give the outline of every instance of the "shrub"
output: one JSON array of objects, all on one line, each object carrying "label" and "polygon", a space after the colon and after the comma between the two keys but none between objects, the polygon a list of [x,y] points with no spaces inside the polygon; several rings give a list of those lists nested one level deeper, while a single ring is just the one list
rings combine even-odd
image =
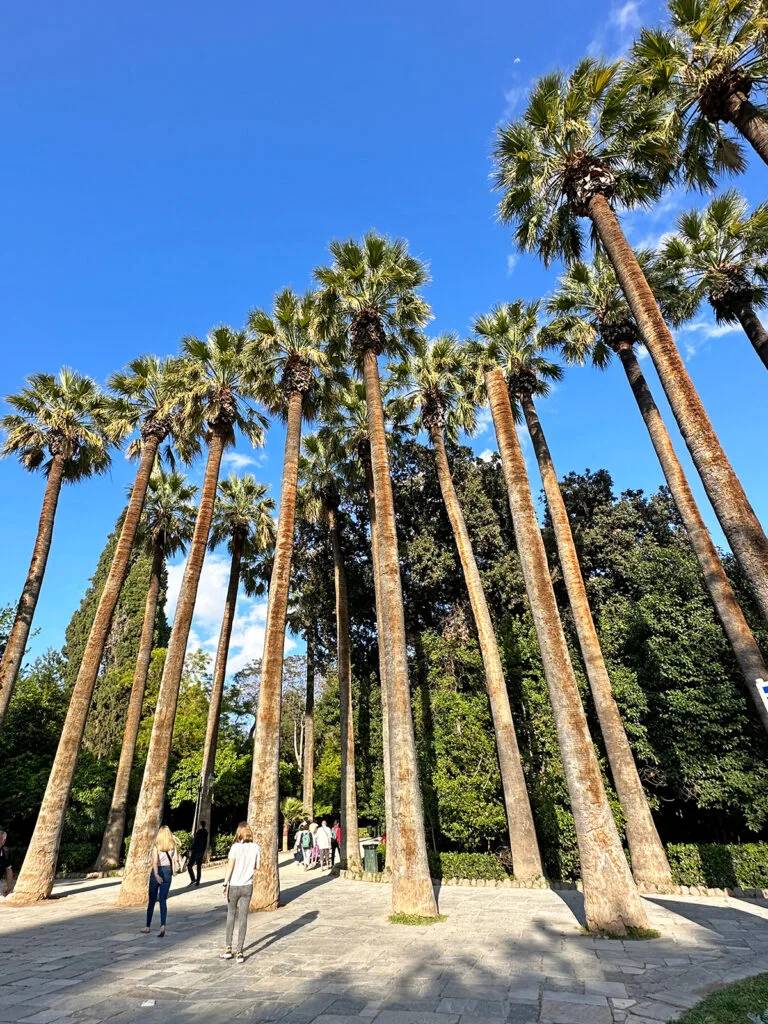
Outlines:
[{"label": "shrub", "polygon": [[58,866],[58,872],[64,874],[77,874],[87,872],[91,867],[96,857],[98,851],[92,844],[86,843],[61,844],[59,853]]},{"label": "shrub", "polygon": [[510,877],[501,862],[494,855],[485,853],[465,853],[447,852],[440,853],[428,852],[431,876],[435,878],[499,879]]},{"label": "shrub", "polygon": [[189,853],[192,843],[192,834],[190,831],[178,829],[179,830],[174,830],[173,834],[176,840],[177,848],[177,852],[181,855],[185,855]]},{"label": "shrub", "polygon": [[229,850],[234,840],[234,834],[217,834],[211,841],[211,857],[214,859],[222,859],[226,858]]},{"label": "shrub", "polygon": [[670,844],[667,851],[672,871],[675,884],[704,886],[712,888],[759,888],[768,887],[768,843],[753,843],[749,844]]}]

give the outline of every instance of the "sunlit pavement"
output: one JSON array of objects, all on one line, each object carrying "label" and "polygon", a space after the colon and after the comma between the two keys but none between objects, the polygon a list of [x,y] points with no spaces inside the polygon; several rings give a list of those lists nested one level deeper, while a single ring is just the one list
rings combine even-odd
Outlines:
[{"label": "sunlit pavement", "polygon": [[602,1024],[650,1024],[670,1020],[717,985],[768,969],[768,901],[697,897],[652,897],[648,910],[661,939],[633,942],[594,939],[580,931],[580,894],[573,892],[443,887],[438,898],[447,921],[425,928],[388,924],[390,893],[388,885],[343,880],[318,871],[307,873],[284,855],[281,876],[284,906],[273,914],[250,914],[244,965],[217,959],[223,944],[225,915],[219,866],[206,871],[199,889],[188,888],[186,875],[175,879],[168,908],[168,935],[159,939],[157,910],[151,936],[140,934],[144,911],[116,907],[118,880],[67,881],[56,885],[52,901],[28,909],[0,903],[0,1021],[30,1024],[120,1022],[154,1024],[280,1021],[284,1024]]}]

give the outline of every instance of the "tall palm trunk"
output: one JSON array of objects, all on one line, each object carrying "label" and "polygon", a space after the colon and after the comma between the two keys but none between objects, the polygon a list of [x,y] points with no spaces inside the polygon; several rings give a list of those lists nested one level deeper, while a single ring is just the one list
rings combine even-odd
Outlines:
[{"label": "tall palm trunk", "polygon": [[730,547],[741,565],[764,619],[768,623],[768,540],[722,447],[687,371],[646,279],[614,213],[604,196],[599,194],[590,199],[588,213],[607,252],[655,366],[671,408]]},{"label": "tall palm trunk", "polygon": [[65,462],[63,454],[55,454],[52,459],[47,479],[41,513],[30,565],[0,666],[0,728],[3,723],[25,652],[35,611],[44,577],[51,544],[57,506],[62,484]]},{"label": "tall palm trunk", "polygon": [[381,616],[387,663],[389,739],[393,788],[393,808],[395,840],[392,862],[392,912],[432,917],[438,912],[428,864],[412,715],[403,603],[394,507],[386,444],[385,420],[376,352],[366,349],[363,364],[379,546]]},{"label": "tall palm trunk", "polygon": [[756,312],[752,302],[741,302],[733,306],[733,312],[737,317],[742,327],[764,366],[768,369],[768,334]]},{"label": "tall palm trunk", "polygon": [[334,564],[336,616],[337,626],[337,666],[339,685],[341,753],[341,822],[342,836],[340,854],[342,864],[351,870],[360,870],[356,788],[354,725],[352,694],[348,596],[345,567],[337,509],[331,505],[326,505]]},{"label": "tall palm trunk", "polygon": [[735,595],[697,505],[658,408],[655,403],[631,343],[627,341],[617,345],[618,354],[645,423],[671,493],[699,563],[709,593],[718,616],[730,643],[763,727],[768,731],[768,712],[763,703],[756,681],[768,679],[768,669]]},{"label": "tall palm trunk", "polygon": [[485,372],[485,381],[505,477],[520,561],[545,673],[574,819],[580,858],[586,920],[589,930],[623,935],[629,927],[647,927],[647,916],[627,863],[605,791],[568,651],[551,581],[542,538],[534,507],[524,461],[515,426],[505,379],[500,367]]},{"label": "tall palm trunk", "polygon": [[289,853],[289,831],[290,825],[288,820],[284,819],[282,831],[282,842],[281,853]]},{"label": "tall palm trunk", "polygon": [[237,602],[242,555],[245,539],[242,534],[238,533],[233,538],[233,543],[228,586],[214,669],[201,770],[199,807],[195,826],[197,830],[201,821],[206,822],[210,833],[212,796],[211,787],[211,780],[214,776],[221,710],[229,649]]},{"label": "tall palm trunk", "polygon": [[380,690],[381,695],[383,766],[385,813],[385,870],[391,868],[391,852],[394,840],[394,823],[388,705],[387,662],[384,642],[380,639],[384,636],[381,605],[378,532],[377,528],[375,494],[370,459],[364,461],[371,537],[372,561],[378,637]]},{"label": "tall palm trunk", "polygon": [[151,853],[162,818],[168,765],[179,692],[187,645],[211,524],[224,445],[223,435],[211,428],[208,440],[208,453],[195,528],[181,585],[156,706],[150,741],[123,878],[118,897],[120,905],[141,905],[146,899]]},{"label": "tall palm trunk", "polygon": [[255,873],[251,910],[276,910],[279,903],[280,889],[278,869],[279,777],[279,755],[283,660],[287,609],[292,557],[302,421],[302,393],[292,392],[289,399],[280,504],[273,569],[270,583],[260,692],[254,742],[254,754],[248,816],[262,851],[262,868]]},{"label": "tall palm trunk", "polygon": [[53,887],[64,820],[91,701],[114,611],[130,567],[132,546],[139,523],[160,437],[153,433],[145,439],[137,473],[113,558],[91,628],[61,734],[53,766],[49,777],[38,818],[12,898],[21,903],[48,898]]},{"label": "tall palm trunk", "polygon": [[305,702],[302,800],[304,810],[310,817],[314,816],[314,700],[315,675],[314,628],[308,628],[306,638],[307,645],[306,664],[306,698]]},{"label": "tall palm trunk", "polygon": [[155,619],[161,584],[161,576],[164,560],[163,543],[155,541],[139,649],[133,679],[114,791],[100,850],[94,866],[95,872],[105,872],[116,868],[120,861],[125,830],[130,777],[141,718],[143,702],[153,646]]},{"label": "tall palm trunk", "polygon": [[768,164],[768,123],[762,113],[751,102],[743,92],[735,92],[729,94],[725,101],[725,106],[728,113],[728,118],[742,135],[747,139],[764,162]]},{"label": "tall palm trunk", "polygon": [[523,394],[521,403],[537,459],[552,521],[559,558],[591,690],[614,782],[626,819],[626,829],[633,874],[638,884],[669,884],[672,880],[670,866],[651,814],[634,759],[633,753],[615,701],[588,600],[567,513],[547,442],[531,394]]},{"label": "tall palm trunk", "polygon": [[436,461],[441,492],[453,531],[473,612],[486,674],[486,683],[494,724],[515,878],[528,881],[543,876],[543,868],[512,715],[497,642],[482,583],[464,518],[454,486],[442,431],[438,425],[432,425],[429,431]]}]

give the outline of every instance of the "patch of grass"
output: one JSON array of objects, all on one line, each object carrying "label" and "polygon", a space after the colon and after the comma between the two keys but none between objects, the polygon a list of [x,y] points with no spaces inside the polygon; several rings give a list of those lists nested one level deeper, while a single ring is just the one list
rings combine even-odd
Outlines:
[{"label": "patch of grass", "polygon": [[434,916],[423,916],[401,913],[391,915],[388,919],[390,923],[395,924],[414,926],[430,925],[447,920],[447,915],[441,914]]},{"label": "patch of grass", "polygon": [[620,934],[605,932],[594,933],[584,926],[580,926],[580,931],[585,935],[596,935],[597,937],[618,940],[645,940],[659,938],[661,933],[657,930],[634,927],[628,927],[626,934]]},{"label": "patch of grass", "polygon": [[741,981],[713,994],[679,1018],[678,1024],[761,1024],[768,1021],[768,972]]}]

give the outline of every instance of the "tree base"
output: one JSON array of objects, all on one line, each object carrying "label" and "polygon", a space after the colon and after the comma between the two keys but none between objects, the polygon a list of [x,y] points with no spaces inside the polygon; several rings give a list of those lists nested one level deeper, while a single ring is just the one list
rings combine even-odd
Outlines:
[{"label": "tree base", "polygon": [[431,878],[425,880],[409,878],[395,873],[392,880],[392,915],[399,915],[414,916],[424,918],[437,918],[438,910]]}]

